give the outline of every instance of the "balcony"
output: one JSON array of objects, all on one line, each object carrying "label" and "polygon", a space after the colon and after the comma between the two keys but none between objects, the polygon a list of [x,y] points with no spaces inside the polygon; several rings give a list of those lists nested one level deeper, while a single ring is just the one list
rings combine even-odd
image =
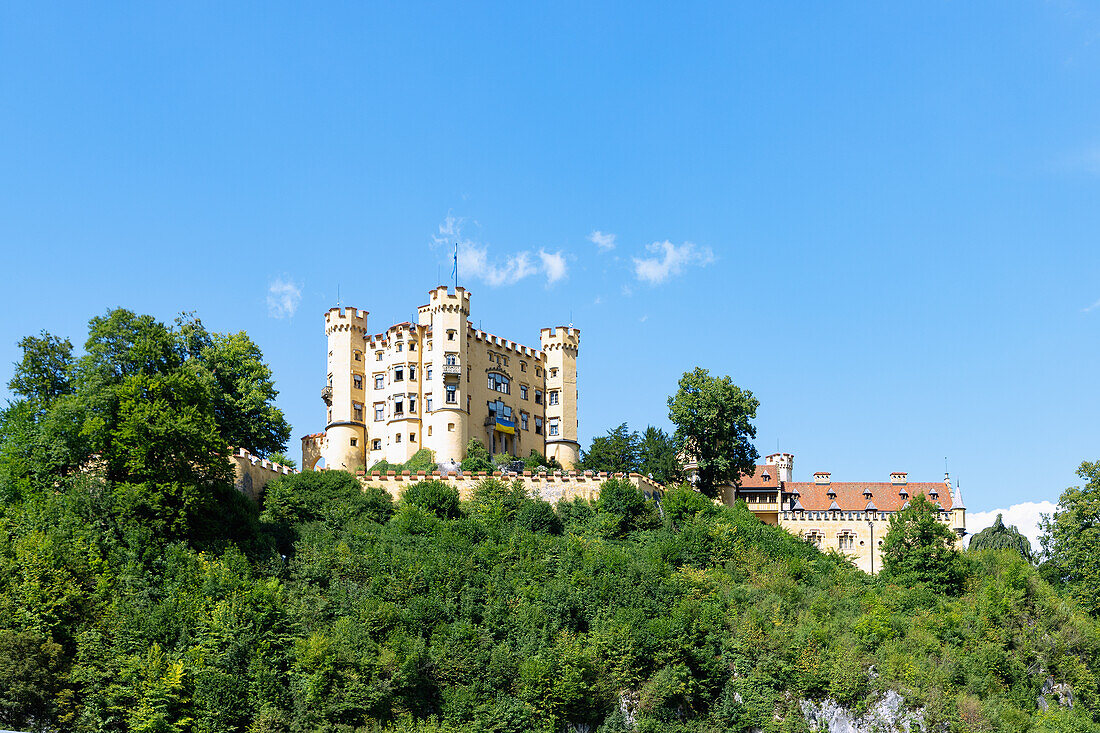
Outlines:
[{"label": "balcony", "polygon": [[461,376],[461,365],[457,364],[445,364],[441,367],[443,376]]},{"label": "balcony", "polygon": [[333,393],[331,385],[327,385],[322,388],[321,393],[321,398],[325,403],[326,405],[331,407],[332,403],[332,397]]}]

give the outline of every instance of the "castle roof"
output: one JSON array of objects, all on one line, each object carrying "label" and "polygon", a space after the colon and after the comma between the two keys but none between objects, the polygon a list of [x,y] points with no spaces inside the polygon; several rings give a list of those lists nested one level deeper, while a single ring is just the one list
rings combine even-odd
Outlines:
[{"label": "castle roof", "polygon": [[756,465],[752,474],[742,474],[740,484],[740,489],[775,489],[779,484],[779,472],[777,467],[773,465]]},{"label": "castle roof", "polygon": [[[789,492],[797,490],[801,504],[808,511],[827,511],[835,501],[842,511],[864,511],[869,502],[864,492],[870,490],[874,507],[881,511],[900,511],[911,496],[923,493],[927,498],[934,490],[939,492],[938,502],[945,511],[952,508],[950,493],[941,482],[910,483],[901,485],[884,482],[833,482],[826,484],[817,484],[813,482],[789,482],[784,485],[784,491]],[[908,495],[902,496],[898,491],[904,487]],[[835,499],[829,494],[835,492]]]}]

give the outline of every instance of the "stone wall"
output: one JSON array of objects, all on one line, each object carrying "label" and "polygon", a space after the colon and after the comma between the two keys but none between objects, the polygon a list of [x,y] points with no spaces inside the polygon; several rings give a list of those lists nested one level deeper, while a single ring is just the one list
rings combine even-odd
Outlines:
[{"label": "stone wall", "polygon": [[551,503],[578,498],[593,500],[598,498],[601,484],[610,478],[626,478],[648,498],[660,497],[664,486],[641,474],[610,473],[589,471],[579,472],[559,471],[543,473],[529,471],[519,474],[468,472],[458,476],[451,474],[443,475],[437,472],[397,473],[392,471],[385,474],[379,472],[361,473],[357,476],[364,488],[374,486],[386,489],[395,499],[399,499],[404,489],[413,483],[430,479],[442,481],[456,488],[461,499],[467,500],[471,497],[474,486],[483,479],[490,476],[506,481],[521,480],[529,495],[535,496]]},{"label": "stone wall", "polygon": [[286,475],[297,473],[295,469],[254,456],[244,448],[236,450],[230,458],[234,468],[235,478],[235,488],[256,502],[263,489],[269,482]]}]

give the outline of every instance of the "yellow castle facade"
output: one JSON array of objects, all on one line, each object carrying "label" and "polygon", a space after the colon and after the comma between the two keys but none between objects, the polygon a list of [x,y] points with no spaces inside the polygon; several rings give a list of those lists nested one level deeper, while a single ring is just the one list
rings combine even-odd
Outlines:
[{"label": "yellow castle facade", "polygon": [[470,322],[470,293],[461,287],[430,290],[428,302],[417,309],[417,322],[397,323],[381,333],[369,332],[366,311],[348,307],[331,309],[324,315],[327,340],[327,380],[321,394],[326,406],[326,430],[303,438],[303,470],[312,470],[323,459],[325,468],[350,470],[369,469],[381,461],[404,463],[420,449],[430,449],[436,462],[462,461],[470,439],[480,440],[491,453],[527,457],[532,451],[559,461],[567,470],[579,462],[577,403],[577,361],[580,331],[571,327],[541,328],[538,349],[473,328]]}]

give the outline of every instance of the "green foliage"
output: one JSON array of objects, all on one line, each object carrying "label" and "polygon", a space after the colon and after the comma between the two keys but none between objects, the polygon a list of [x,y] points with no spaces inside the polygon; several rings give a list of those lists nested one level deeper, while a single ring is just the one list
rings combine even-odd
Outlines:
[{"label": "green foliage", "polygon": [[734,385],[729,377],[711,377],[708,371],[699,367],[684,374],[679,381],[677,393],[668,399],[669,418],[676,427],[675,436],[677,443],[689,451],[697,464],[698,489],[708,496],[717,496],[721,485],[736,484],[742,474],[751,471],[759,455],[752,442],[757,433],[753,423],[759,403],[751,393]]},{"label": "green foliage", "polygon": [[1083,462],[1076,473],[1086,481],[1085,486],[1068,488],[1060,497],[1057,510],[1051,515],[1044,516],[1040,525],[1043,532],[1041,539],[1045,561],[1044,574],[1053,581],[1065,585],[1076,599],[1094,615],[1100,615],[1100,462]]},{"label": "green foliage", "polygon": [[469,505],[469,514],[490,523],[513,520],[521,507],[527,500],[523,482],[517,480],[510,482],[491,477],[487,477],[477,482],[474,487]]},{"label": "green foliage", "polygon": [[889,527],[881,548],[883,563],[882,578],[903,585],[926,585],[938,593],[953,594],[960,590],[964,578],[965,568],[962,556],[955,548],[956,534],[940,520],[940,508],[919,493],[900,511],[891,516]]},{"label": "green foliage", "polygon": [[651,477],[662,485],[670,486],[684,479],[683,465],[679,457],[679,448],[675,440],[663,430],[650,426],[642,433],[639,444],[639,461],[638,472]]},{"label": "green foliage", "polygon": [[297,462],[293,459],[285,454],[277,451],[268,455],[267,458],[272,462],[279,465],[283,465],[293,469],[297,469]]},{"label": "green foliage", "polygon": [[609,430],[605,436],[596,436],[587,451],[582,452],[580,464],[583,469],[590,470],[616,472],[636,472],[639,465],[639,438],[637,433],[629,430],[625,422],[614,428]]},{"label": "green foliage", "polygon": [[652,502],[646,500],[636,487],[627,479],[614,478],[603,482],[600,487],[600,494],[596,504],[596,512],[606,536],[617,537],[639,529],[652,529],[660,523]]},{"label": "green foliage", "polygon": [[1006,527],[1003,523],[1001,514],[997,514],[995,523],[974,535],[971,539],[968,550],[972,551],[1009,549],[1018,552],[1026,560],[1032,560],[1032,550],[1029,540],[1019,532],[1015,526]]},{"label": "green foliage", "polygon": [[58,398],[72,393],[72,374],[73,362],[71,342],[42,331],[40,336],[28,336],[19,341],[18,346],[22,352],[22,358],[15,366],[14,375],[7,385],[14,394],[29,401],[38,412],[45,411]]},{"label": "green foliage", "polygon": [[429,473],[437,469],[433,453],[430,449],[424,448],[414,453],[406,463],[394,464],[381,460],[370,468],[371,472],[377,471],[383,474],[390,471],[400,474],[404,471],[408,471],[414,475],[421,471]]},{"label": "green foliage", "polygon": [[427,480],[415,483],[406,488],[401,499],[401,503],[417,506],[442,519],[452,519],[461,516],[458,491],[446,483],[438,480]]},{"label": "green foliage", "polygon": [[481,442],[475,439],[471,439],[468,444],[466,450],[466,455],[460,465],[462,472],[490,472],[494,470],[494,465],[491,460],[487,449]]}]

